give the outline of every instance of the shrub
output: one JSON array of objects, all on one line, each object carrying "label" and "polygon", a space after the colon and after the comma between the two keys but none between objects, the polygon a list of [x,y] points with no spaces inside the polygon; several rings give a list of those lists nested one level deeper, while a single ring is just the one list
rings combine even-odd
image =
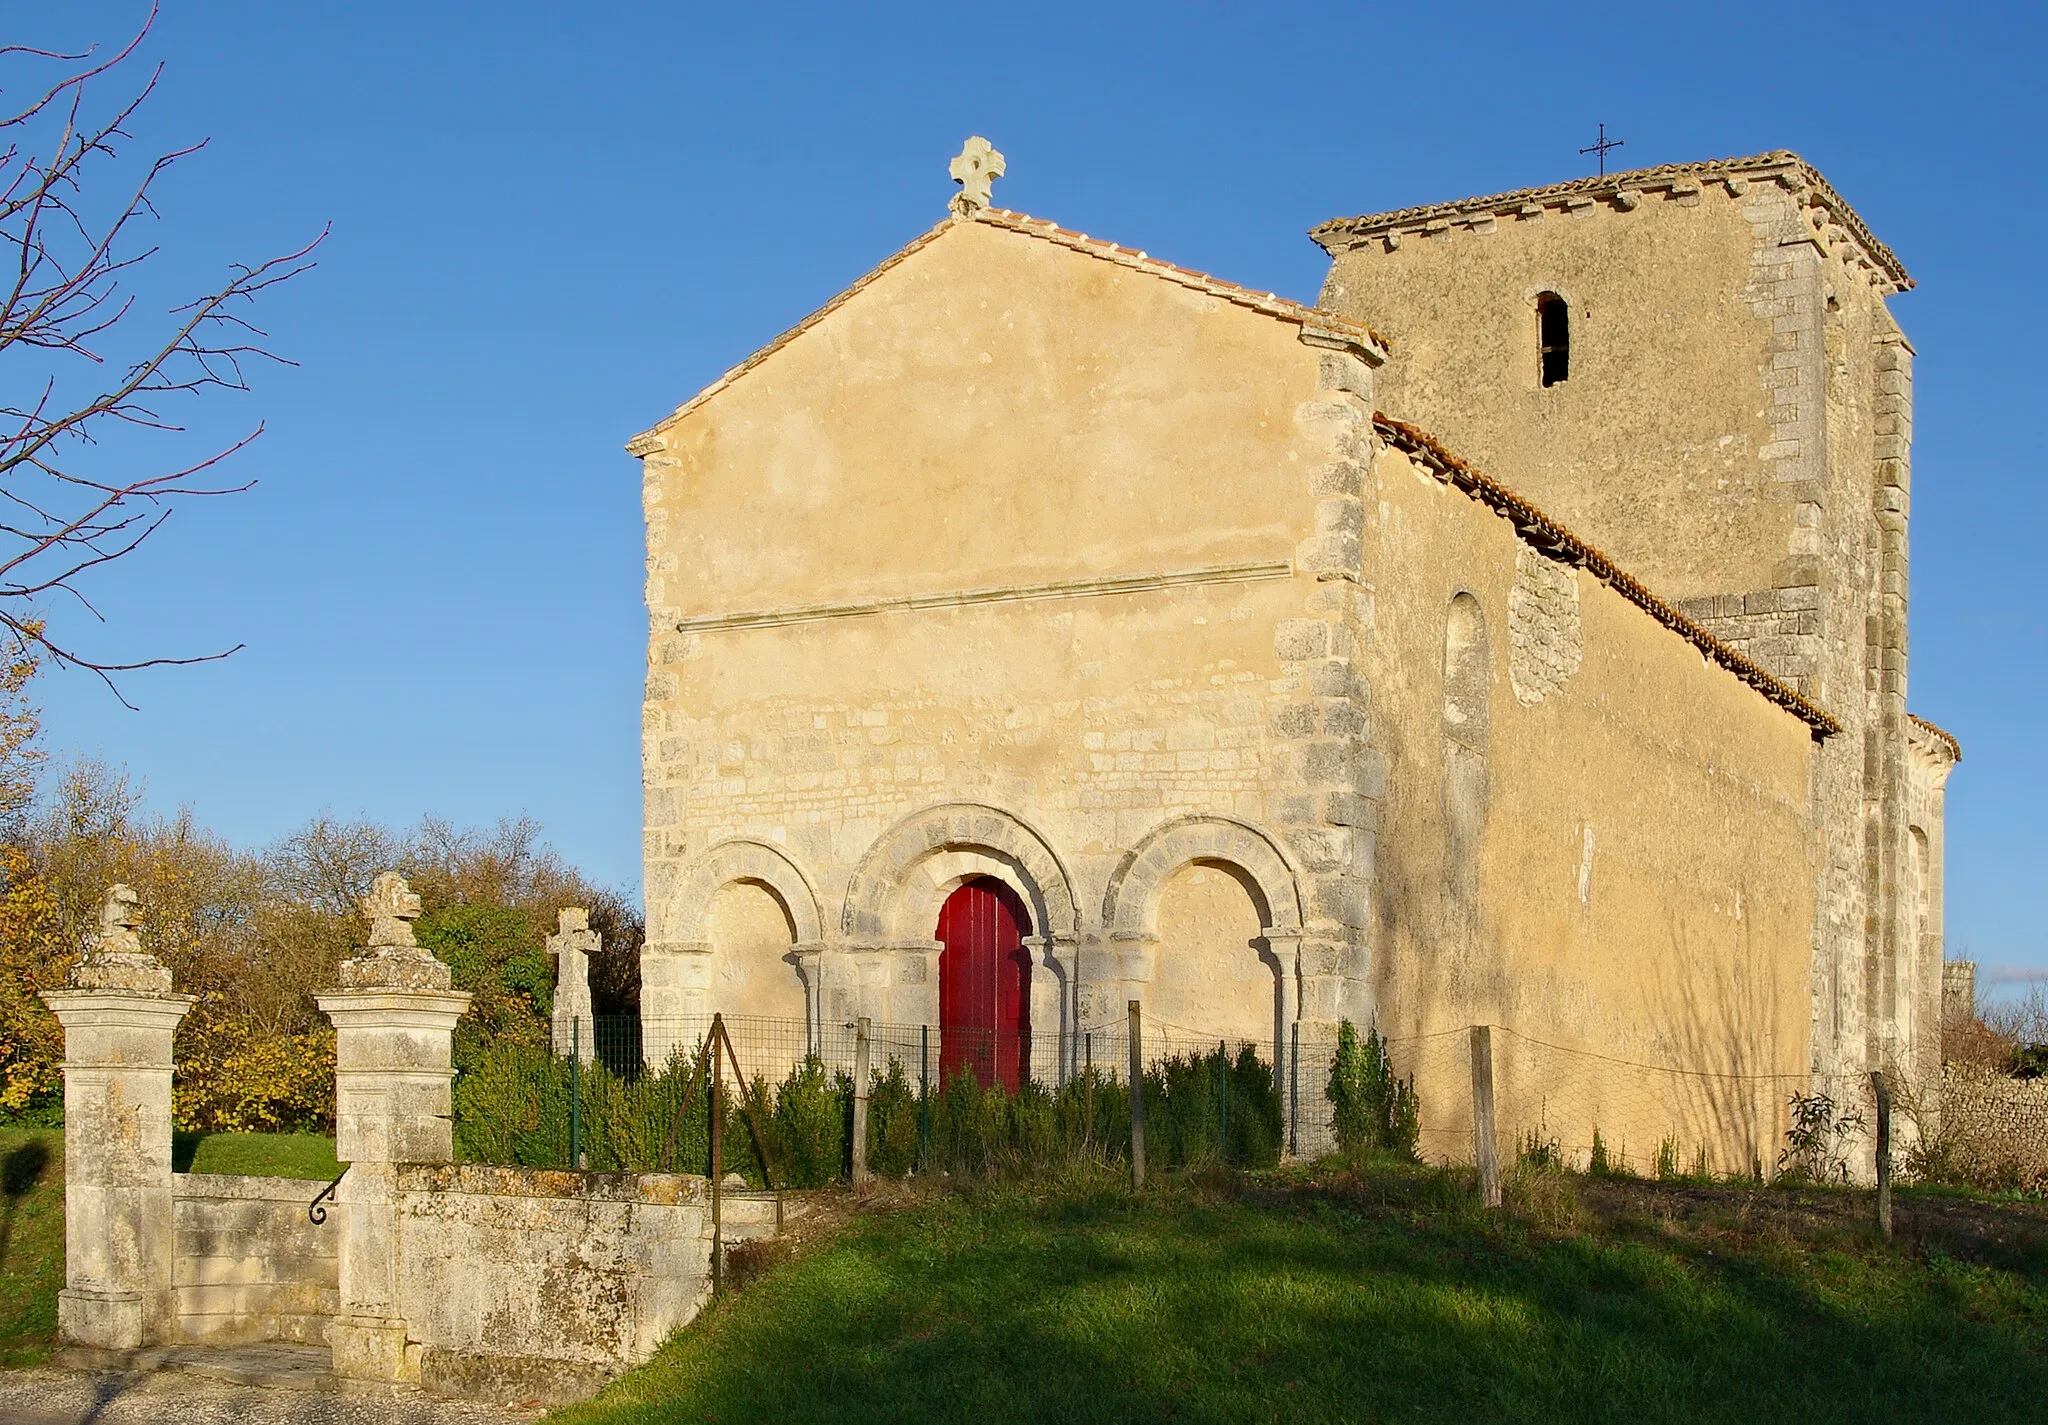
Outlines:
[{"label": "shrub", "polygon": [[813,1187],[836,1181],[847,1169],[847,1142],[851,1084],[829,1075],[817,1057],[806,1057],[776,1090],[772,1117],[775,1164],[791,1187]]},{"label": "shrub", "polygon": [[[920,1105],[917,1089],[910,1083],[901,1060],[892,1058],[886,1071],[870,1079],[868,1107],[868,1158],[871,1169],[880,1176],[905,1177],[917,1167],[920,1148]],[[849,1099],[852,1085],[846,1086]]]},{"label": "shrub", "polygon": [[174,1126],[187,1132],[322,1132],[331,1130],[334,1110],[335,1036],[331,1027],[323,1023],[299,1034],[261,1034],[246,1019],[221,1017],[203,1021],[180,1038],[173,1094]]},{"label": "shrub", "polygon": [[1340,1023],[1338,1045],[1325,1095],[1335,1108],[1335,1130],[1340,1151],[1352,1158],[1377,1153],[1391,1153],[1406,1159],[1414,1158],[1419,1137],[1419,1112],[1412,1074],[1405,1082],[1396,1076],[1386,1051],[1385,1042],[1372,1027],[1362,1044],[1349,1020]]},{"label": "shrub", "polygon": [[1841,1113],[1831,1096],[1821,1091],[1810,1094],[1794,1091],[1789,1098],[1790,1120],[1777,1164],[1780,1177],[1796,1182],[1846,1183],[1849,1179],[1846,1151],[1852,1139],[1866,1126],[1860,1113]]}]

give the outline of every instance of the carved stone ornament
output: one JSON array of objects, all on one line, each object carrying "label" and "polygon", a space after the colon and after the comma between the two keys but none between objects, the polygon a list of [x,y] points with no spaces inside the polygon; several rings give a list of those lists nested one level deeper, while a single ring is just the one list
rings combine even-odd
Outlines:
[{"label": "carved stone ornament", "polygon": [[967,139],[960,154],[949,165],[950,176],[962,186],[951,202],[952,212],[961,217],[970,217],[991,205],[993,181],[1005,173],[1005,157],[984,138],[975,135]]},{"label": "carved stone ornament", "polygon": [[370,926],[366,955],[342,961],[338,972],[344,988],[447,989],[453,983],[450,969],[417,944],[412,924],[421,914],[421,899],[398,872],[380,872],[359,904]]},{"label": "carved stone ornament", "polygon": [[140,938],[141,919],[138,894],[124,883],[110,886],[101,909],[100,924],[94,941],[67,974],[67,985],[72,989],[121,990],[167,994],[173,985],[170,971],[143,949]]}]

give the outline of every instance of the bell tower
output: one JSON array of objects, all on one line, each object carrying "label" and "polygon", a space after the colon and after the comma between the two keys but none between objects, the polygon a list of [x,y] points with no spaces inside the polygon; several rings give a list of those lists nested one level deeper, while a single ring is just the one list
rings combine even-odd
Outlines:
[{"label": "bell tower", "polygon": [[1672,165],[1324,223],[1310,234],[1333,258],[1320,304],[1385,334],[1392,356],[1376,377],[1381,409],[1418,425],[1589,540],[1689,616],[1819,703],[1844,727],[1816,750],[1816,900],[1813,1047],[1819,1070],[1938,1066],[1938,1048],[1910,1027],[1938,1021],[1939,943],[1912,891],[1913,830],[1939,814],[1912,791],[1905,705],[1912,350],[1886,304],[1913,284],[1901,265],[1817,171],[1792,153]]}]

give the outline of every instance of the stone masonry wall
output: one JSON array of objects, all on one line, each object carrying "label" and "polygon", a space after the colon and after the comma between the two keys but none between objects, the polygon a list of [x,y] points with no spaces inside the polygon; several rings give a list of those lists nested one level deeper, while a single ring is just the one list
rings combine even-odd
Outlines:
[{"label": "stone masonry wall", "polygon": [[[408,1165],[396,1170],[399,1302],[411,1342],[417,1343],[421,1385],[446,1392],[500,1398],[574,1398],[651,1355],[673,1330],[691,1320],[710,1293],[709,1187],[702,1177],[654,1174],[582,1174],[472,1165]],[[772,1234],[776,1219],[773,1201],[728,1198],[723,1215],[726,1242]]]},{"label": "stone masonry wall", "polygon": [[209,1346],[255,1342],[326,1343],[328,1322],[338,1310],[338,1226],[310,1222],[307,1207],[328,1184],[321,1182],[244,1176],[180,1174],[173,1177],[175,1258],[173,1276],[179,1338]]}]

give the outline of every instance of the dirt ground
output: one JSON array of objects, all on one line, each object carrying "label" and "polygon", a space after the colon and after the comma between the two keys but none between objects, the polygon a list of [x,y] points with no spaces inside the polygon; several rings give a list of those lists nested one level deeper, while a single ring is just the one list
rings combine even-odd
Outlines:
[{"label": "dirt ground", "polygon": [[[1624,1179],[1577,1177],[1571,1180],[1580,1211],[1606,1224],[1666,1224],[1699,1235],[1726,1234],[1786,1239],[1818,1244],[1869,1240],[1875,1233],[1875,1193],[1869,1190],[1745,1188]],[[2048,1203],[1996,1201],[1914,1192],[1894,1195],[1893,1240],[1904,1246],[2031,1275],[2048,1274]]]},{"label": "dirt ground", "polygon": [[182,1373],[167,1372],[144,1376],[48,1369],[0,1373],[0,1425],[524,1425],[538,1417],[536,1410],[514,1410],[423,1398],[398,1399],[240,1385]]}]

